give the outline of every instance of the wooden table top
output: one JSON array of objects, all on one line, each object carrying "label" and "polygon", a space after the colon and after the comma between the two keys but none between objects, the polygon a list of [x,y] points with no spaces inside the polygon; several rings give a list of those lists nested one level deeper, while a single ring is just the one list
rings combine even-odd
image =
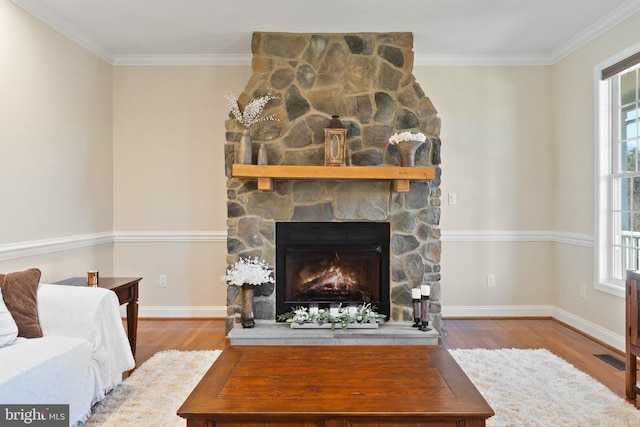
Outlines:
[{"label": "wooden table top", "polygon": [[[103,288],[111,290],[116,289],[122,286],[126,286],[131,285],[143,279],[140,277],[124,278],[126,277],[99,277],[99,282],[97,287]],[[67,279],[53,283],[59,285],[76,286],[87,286],[87,277],[72,277]]]},{"label": "wooden table top", "polygon": [[433,419],[471,419],[484,420],[493,415],[493,411],[446,349],[436,346],[231,346],[226,348],[180,408],[177,414],[189,420],[205,419],[219,421],[230,420],[283,421],[308,420],[315,417],[337,416],[356,419],[376,419],[389,418],[410,420]]}]

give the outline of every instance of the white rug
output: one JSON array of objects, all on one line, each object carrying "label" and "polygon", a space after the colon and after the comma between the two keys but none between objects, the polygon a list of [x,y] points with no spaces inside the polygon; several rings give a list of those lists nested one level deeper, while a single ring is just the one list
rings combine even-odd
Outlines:
[{"label": "white rug", "polygon": [[[520,350],[514,349],[492,350],[475,349],[471,350],[449,350],[497,414],[486,422],[488,426],[542,426],[546,427],[567,426],[600,426],[613,427],[640,426],[640,411],[589,376],[546,350]],[[120,427],[162,427],[177,426],[184,427],[185,420],[177,416],[176,412],[200,379],[219,355],[220,351],[172,351],[159,352],[146,362],[96,406],[85,426]]]},{"label": "white rug", "polygon": [[178,409],[221,352],[220,350],[212,351],[182,351],[170,350],[157,353],[136,370],[122,384],[111,391],[103,401],[95,405],[90,418],[86,421],[85,426],[123,427],[165,427],[174,426],[185,427],[186,420],[176,415]]},{"label": "white rug", "polygon": [[486,422],[488,426],[608,426],[614,427],[640,426],[640,411],[600,383],[562,359],[544,349],[532,350],[511,349],[493,350],[475,349],[471,350],[450,350],[450,352],[497,414]]}]

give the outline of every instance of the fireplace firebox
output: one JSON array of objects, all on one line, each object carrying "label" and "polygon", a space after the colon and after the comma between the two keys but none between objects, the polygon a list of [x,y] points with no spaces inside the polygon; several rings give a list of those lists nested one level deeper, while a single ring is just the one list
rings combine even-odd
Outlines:
[{"label": "fireplace firebox", "polygon": [[316,305],[320,308],[326,308],[340,304],[344,306],[369,303],[376,307],[376,311],[389,317],[390,306],[389,299],[389,255],[390,227],[388,223],[374,222],[277,222],[276,227],[276,318],[295,307]]}]

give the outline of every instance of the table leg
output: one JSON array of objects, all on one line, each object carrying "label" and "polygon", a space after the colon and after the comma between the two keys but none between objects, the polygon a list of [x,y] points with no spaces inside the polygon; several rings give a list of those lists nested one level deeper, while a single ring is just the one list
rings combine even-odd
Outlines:
[{"label": "table leg", "polygon": [[136,350],[137,326],[138,316],[138,312],[137,291],[135,297],[131,302],[128,303],[126,308],[127,314],[127,333],[133,355],[135,356]]},{"label": "table leg", "polygon": [[634,400],[637,408],[640,408],[640,400],[637,395],[636,389],[637,377],[637,359],[636,355],[627,352],[626,363],[626,397],[629,399]]}]

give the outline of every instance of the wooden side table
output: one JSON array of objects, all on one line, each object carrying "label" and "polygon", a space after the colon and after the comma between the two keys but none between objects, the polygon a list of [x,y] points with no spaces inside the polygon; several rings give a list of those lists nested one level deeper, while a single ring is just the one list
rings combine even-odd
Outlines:
[{"label": "wooden side table", "polygon": [[640,392],[640,388],[637,384],[637,357],[640,357],[640,271],[627,271],[626,284],[626,323],[626,365],[625,363],[626,373],[625,377],[626,383],[626,395],[628,399],[636,400],[636,407],[640,407],[637,396]]},{"label": "wooden side table", "polygon": [[[99,277],[98,287],[108,289],[116,293],[119,301],[120,305],[126,304],[127,328],[127,334],[133,355],[135,356],[137,332],[138,310],[138,290],[139,283],[142,278]],[[87,286],[87,277],[74,277],[53,283],[59,285],[82,286]]]}]

